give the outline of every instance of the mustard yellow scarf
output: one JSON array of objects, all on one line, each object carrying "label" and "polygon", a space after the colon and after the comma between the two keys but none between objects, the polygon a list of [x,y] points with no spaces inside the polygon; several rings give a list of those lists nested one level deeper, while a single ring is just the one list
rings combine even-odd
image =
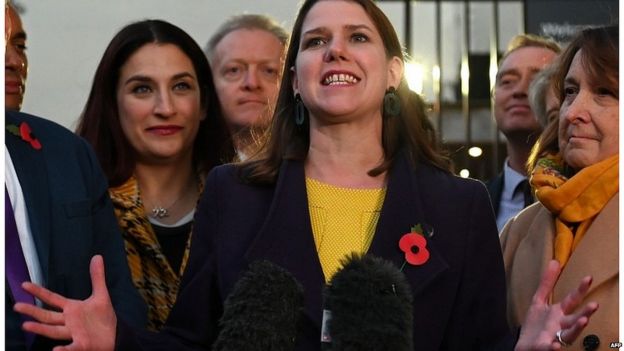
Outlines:
[{"label": "mustard yellow scarf", "polygon": [[586,167],[568,179],[563,173],[563,162],[560,156],[549,155],[539,160],[531,176],[530,182],[537,198],[555,217],[555,226],[556,232],[554,250],[554,256],[560,263],[562,267],[566,264],[574,250],[595,218],[609,201],[619,190],[618,172],[619,155],[615,155],[593,165]]}]

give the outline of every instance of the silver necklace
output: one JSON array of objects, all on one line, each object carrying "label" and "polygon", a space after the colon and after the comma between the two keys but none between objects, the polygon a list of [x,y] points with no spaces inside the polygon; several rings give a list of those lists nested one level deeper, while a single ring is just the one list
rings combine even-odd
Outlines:
[{"label": "silver necklace", "polygon": [[184,193],[179,197],[170,205],[166,207],[163,207],[159,205],[154,206],[151,210],[151,217],[158,219],[169,217],[169,212],[186,194]]},{"label": "silver necklace", "polygon": [[154,218],[161,219],[169,216],[168,209],[164,208],[160,206],[155,206],[157,207],[152,208],[151,212],[151,216]]}]

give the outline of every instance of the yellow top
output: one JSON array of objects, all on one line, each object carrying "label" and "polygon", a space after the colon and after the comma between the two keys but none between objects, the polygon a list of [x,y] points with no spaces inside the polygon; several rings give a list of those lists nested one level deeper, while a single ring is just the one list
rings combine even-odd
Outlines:
[{"label": "yellow top", "polygon": [[338,187],[311,179],[306,177],[306,184],[312,230],[314,237],[316,248],[326,281],[329,282],[334,273],[341,267],[340,261],[347,255],[353,252],[362,254],[367,252],[372,241],[386,192],[386,188],[372,189],[358,189]]}]

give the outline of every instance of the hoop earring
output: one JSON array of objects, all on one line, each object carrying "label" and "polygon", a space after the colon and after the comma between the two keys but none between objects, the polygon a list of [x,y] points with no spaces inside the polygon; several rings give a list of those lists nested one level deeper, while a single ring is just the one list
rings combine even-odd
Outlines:
[{"label": "hoop earring", "polygon": [[297,127],[301,127],[305,123],[306,117],[307,112],[304,104],[300,96],[301,95],[297,93],[295,96],[295,123]]},{"label": "hoop earring", "polygon": [[383,114],[384,118],[395,118],[399,116],[401,112],[401,105],[400,98],[396,92],[396,90],[394,87],[390,87],[386,92],[384,96],[383,109]]}]

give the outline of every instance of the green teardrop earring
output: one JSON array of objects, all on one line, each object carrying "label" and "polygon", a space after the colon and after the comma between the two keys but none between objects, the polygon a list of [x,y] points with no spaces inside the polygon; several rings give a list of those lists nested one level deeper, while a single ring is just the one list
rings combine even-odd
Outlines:
[{"label": "green teardrop earring", "polygon": [[296,94],[295,97],[295,124],[299,127],[303,126],[305,122],[306,116],[306,109],[300,96],[300,94]]},{"label": "green teardrop earring", "polygon": [[390,87],[386,92],[384,96],[383,109],[383,114],[384,118],[395,118],[399,116],[401,112],[401,104],[400,99],[394,87]]}]

